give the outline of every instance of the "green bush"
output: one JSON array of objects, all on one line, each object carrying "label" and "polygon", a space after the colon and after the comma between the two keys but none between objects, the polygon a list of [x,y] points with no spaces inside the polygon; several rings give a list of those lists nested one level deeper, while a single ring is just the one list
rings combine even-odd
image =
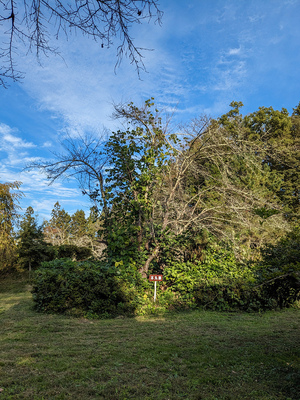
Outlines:
[{"label": "green bush", "polygon": [[[270,246],[263,251],[263,262],[259,266],[245,264],[237,262],[233,252],[229,247],[211,242],[203,252],[204,257],[203,261],[194,260],[185,262],[171,261],[164,271],[164,281],[168,288],[177,294],[175,304],[192,307],[196,306],[210,310],[227,311],[239,310],[246,311],[255,311],[287,307],[295,303],[299,298],[300,283],[299,278],[299,262],[300,258],[299,245],[299,238],[294,232],[285,239],[280,241],[276,246]],[[173,306],[170,303],[169,308]]]},{"label": "green bush", "polygon": [[35,305],[35,309],[42,312],[67,313],[74,315],[80,315],[93,317],[114,316],[122,314],[132,314],[135,309],[135,292],[131,286],[126,286],[117,268],[107,266],[102,263],[89,261],[78,262],[67,259],[60,259],[44,263],[35,273],[33,283],[33,298]]},{"label": "green bush", "polygon": [[92,253],[91,249],[86,247],[82,247],[74,245],[72,245],[64,244],[66,245],[54,246],[56,251],[56,258],[60,259],[63,258],[69,258],[74,260],[81,261],[91,257]]},{"label": "green bush", "polygon": [[273,299],[267,296],[263,289],[259,287],[255,287],[252,282],[237,279],[229,281],[230,280],[219,280],[208,282],[204,282],[195,289],[194,296],[197,306],[206,309],[220,311],[263,311],[269,309],[274,309],[278,306],[277,302]]},{"label": "green bush", "polygon": [[262,249],[262,261],[256,270],[256,277],[258,284],[262,289],[267,297],[272,298],[277,303],[280,308],[290,306],[300,299],[300,227],[298,226],[293,229],[287,236],[283,238],[275,245],[269,245]]}]

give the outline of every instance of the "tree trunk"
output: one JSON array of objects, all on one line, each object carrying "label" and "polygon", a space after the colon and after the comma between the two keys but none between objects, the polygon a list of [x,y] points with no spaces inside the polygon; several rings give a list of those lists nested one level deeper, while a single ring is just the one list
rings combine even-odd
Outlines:
[{"label": "tree trunk", "polygon": [[153,250],[151,254],[149,256],[144,265],[139,271],[141,274],[143,278],[147,278],[148,272],[148,271],[150,264],[157,255],[160,249],[160,247],[158,244]]}]

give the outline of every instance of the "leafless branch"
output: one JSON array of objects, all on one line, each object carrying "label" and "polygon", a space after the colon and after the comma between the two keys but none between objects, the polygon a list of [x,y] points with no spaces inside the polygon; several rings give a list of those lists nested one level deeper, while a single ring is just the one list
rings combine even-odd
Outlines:
[{"label": "leafless branch", "polygon": [[50,53],[60,54],[58,50],[50,45],[51,36],[59,38],[62,34],[66,36],[73,31],[80,32],[98,42],[100,48],[112,46],[115,38],[121,43],[117,46],[117,58],[115,69],[119,66],[124,56],[128,57],[131,63],[135,65],[138,73],[145,68],[142,52],[147,49],[136,46],[130,32],[132,26],[147,21],[153,20],[160,25],[163,12],[158,7],[158,0],[72,0],[68,2],[63,2],[59,0],[23,0],[19,2],[12,0],[0,0],[0,23],[4,28],[4,39],[0,49],[0,57],[2,61],[0,68],[0,85],[6,87],[6,82],[11,80],[16,81],[22,79],[23,75],[16,70],[14,59],[21,44],[29,51],[35,51],[39,61],[41,52],[46,55]]}]

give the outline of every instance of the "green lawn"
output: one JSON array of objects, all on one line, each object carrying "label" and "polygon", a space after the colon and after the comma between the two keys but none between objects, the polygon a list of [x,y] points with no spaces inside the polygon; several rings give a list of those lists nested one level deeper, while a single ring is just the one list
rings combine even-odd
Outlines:
[{"label": "green lawn", "polygon": [[93,320],[79,319],[63,316],[39,314],[33,311],[30,288],[25,281],[15,283],[7,280],[0,282],[0,399],[81,399],[208,399],[212,400],[231,399],[275,400],[300,399],[300,313],[296,310],[252,314],[205,312],[196,311],[169,315],[159,318],[119,318],[111,320]]}]

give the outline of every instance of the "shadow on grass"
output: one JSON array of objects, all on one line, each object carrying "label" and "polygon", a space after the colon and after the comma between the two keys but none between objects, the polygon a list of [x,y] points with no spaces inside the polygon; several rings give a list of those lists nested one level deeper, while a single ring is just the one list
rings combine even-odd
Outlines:
[{"label": "shadow on grass", "polygon": [[27,271],[25,272],[16,272],[9,274],[0,274],[0,294],[5,293],[11,293],[24,292],[28,290],[28,285],[30,284],[29,275]]}]

